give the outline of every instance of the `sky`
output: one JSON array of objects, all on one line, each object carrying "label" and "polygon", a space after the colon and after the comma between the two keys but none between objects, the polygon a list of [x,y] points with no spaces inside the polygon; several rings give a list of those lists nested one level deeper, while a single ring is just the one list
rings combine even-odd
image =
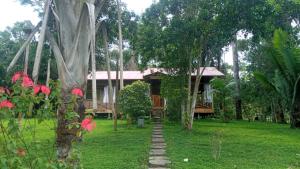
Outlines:
[{"label": "sky", "polygon": [[[4,31],[7,26],[13,26],[14,23],[18,21],[31,20],[31,21],[34,25],[38,23],[39,19],[37,15],[34,11],[30,6],[23,6],[16,0],[0,0],[0,31]],[[146,8],[150,7],[150,6],[153,2],[153,0],[121,0],[122,2],[127,4],[127,8],[132,11],[140,15],[144,12]],[[232,65],[232,51],[229,47],[229,51],[225,53],[224,57],[226,62]]]}]

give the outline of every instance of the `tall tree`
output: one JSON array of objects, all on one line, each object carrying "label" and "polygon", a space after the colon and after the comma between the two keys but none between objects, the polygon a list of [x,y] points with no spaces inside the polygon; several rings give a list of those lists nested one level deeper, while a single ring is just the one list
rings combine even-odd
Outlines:
[{"label": "tall tree", "polygon": [[[192,129],[194,113],[198,91],[198,87],[202,77],[202,74],[205,69],[199,69],[208,65],[209,65],[213,57],[221,57],[222,46],[226,46],[231,38],[231,29],[222,29],[220,22],[222,22],[219,17],[218,10],[222,5],[217,1],[199,0],[183,1],[171,1],[163,0],[151,6],[142,17],[142,21],[139,30],[139,51],[142,57],[142,63],[145,65],[150,62],[156,63],[161,67],[167,68],[171,73],[185,75],[187,92],[187,99],[184,103],[186,108],[181,110],[188,110],[181,116],[187,118],[183,120],[185,128]],[[194,86],[192,86],[191,75],[196,71],[196,78]]]},{"label": "tall tree", "polygon": [[122,25],[122,19],[121,15],[122,11],[121,6],[121,0],[117,0],[118,12],[118,23],[119,39],[119,56],[120,62],[119,60],[120,67],[119,65],[120,69],[120,89],[123,89],[124,85],[123,78],[123,63],[124,65],[123,60],[123,40],[122,27],[121,23]]},{"label": "tall tree", "polygon": [[240,74],[239,67],[239,59],[237,43],[237,36],[232,43],[233,57],[233,71],[235,83],[235,104],[236,118],[237,120],[241,120],[243,118],[242,115],[242,110],[241,95],[240,78],[239,72]]},{"label": "tall tree", "polygon": [[103,39],[105,52],[106,62],[107,71],[108,77],[109,91],[108,89],[109,99],[109,104],[113,114],[114,117],[114,129],[116,132],[117,128],[117,117],[116,119],[117,115],[114,107],[113,96],[113,90],[111,76],[111,67],[110,65],[111,61],[109,52],[108,43],[108,37],[106,27],[107,26],[103,25],[102,28]]}]

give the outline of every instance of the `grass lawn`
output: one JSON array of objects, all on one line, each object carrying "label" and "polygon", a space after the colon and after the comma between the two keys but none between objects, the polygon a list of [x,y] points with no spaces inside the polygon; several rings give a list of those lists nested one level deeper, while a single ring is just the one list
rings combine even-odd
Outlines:
[{"label": "grass lawn", "polygon": [[79,149],[82,150],[82,162],[85,169],[146,169],[148,164],[148,154],[150,149],[152,126],[147,123],[146,128],[140,129],[135,127],[127,128],[126,122],[119,122],[119,128],[117,132],[112,131],[113,129],[113,125],[112,121],[97,120],[97,129],[92,132],[88,134],[84,137],[84,141],[79,145]]},{"label": "grass lawn", "polygon": [[[295,130],[289,129],[289,125],[284,125],[256,122],[239,122],[235,121],[228,123],[221,123],[217,121],[209,120],[194,121],[194,130],[191,132],[184,131],[179,124],[169,123],[165,123],[164,130],[164,136],[167,143],[167,152],[172,162],[171,169],[231,169],[235,168],[240,169],[291,169],[300,168],[300,130]],[[215,132],[222,132],[221,142],[221,149],[220,158],[216,160],[213,157],[213,147],[212,140],[220,140],[218,139],[211,139]],[[184,158],[188,158],[188,162],[184,162]]]},{"label": "grass lawn", "polygon": [[[113,131],[113,120],[95,120],[97,124],[96,129],[91,132],[84,135],[84,141],[74,146],[80,151],[81,155],[81,161],[85,169],[146,169],[148,164],[148,155],[150,147],[151,139],[152,125],[148,124],[145,125],[145,128],[141,129],[134,126],[128,128],[125,121],[118,121],[118,131]],[[52,121],[47,121],[38,126],[38,131],[36,134],[37,138],[41,141],[43,147],[41,152],[35,152],[42,156],[46,153],[53,153],[53,148],[54,136],[54,132],[53,128],[54,124]],[[28,122],[32,122],[32,120],[25,120],[24,123]],[[1,139],[2,135],[0,135],[0,143]],[[1,148],[0,150],[0,156],[1,154]]]}]

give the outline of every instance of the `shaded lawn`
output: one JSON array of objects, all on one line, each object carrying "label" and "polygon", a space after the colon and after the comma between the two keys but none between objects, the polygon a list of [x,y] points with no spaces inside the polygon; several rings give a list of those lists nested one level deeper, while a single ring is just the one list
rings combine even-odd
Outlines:
[{"label": "shaded lawn", "polygon": [[[148,153],[150,148],[152,125],[148,124],[145,125],[145,128],[141,129],[137,128],[134,126],[128,128],[125,121],[118,121],[118,131],[113,131],[113,120],[95,120],[97,124],[96,129],[91,132],[84,135],[84,139],[81,143],[74,145],[81,154],[81,162],[85,169],[146,169],[147,167]],[[41,152],[34,152],[44,157],[46,153],[53,153],[52,155],[54,156],[53,145],[55,137],[54,132],[54,126],[55,124],[51,121],[47,121],[38,126],[38,130],[36,134],[36,138],[40,138],[41,144],[42,145]],[[31,119],[27,121],[33,123]],[[2,135],[0,135],[0,143],[1,139]],[[23,122],[27,124],[26,120]],[[0,149],[0,155],[2,150]]]},{"label": "shaded lawn", "polygon": [[[300,130],[293,130],[289,128],[289,125],[283,125],[267,123],[255,122],[236,121],[228,123],[221,123],[217,121],[209,120],[194,121],[194,130],[191,132],[184,131],[179,124],[170,123],[166,123],[164,129],[164,134],[167,144],[167,152],[172,162],[171,169],[178,169],[231,169],[235,168],[240,169],[286,169],[290,167],[290,169],[300,168]],[[212,135],[218,131],[222,133],[222,139],[220,159],[215,160],[213,157]],[[188,162],[184,162],[184,158],[188,158]]]}]

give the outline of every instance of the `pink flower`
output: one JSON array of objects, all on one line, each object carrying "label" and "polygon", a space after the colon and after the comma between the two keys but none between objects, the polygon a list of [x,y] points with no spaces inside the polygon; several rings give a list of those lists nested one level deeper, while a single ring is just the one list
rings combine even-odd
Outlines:
[{"label": "pink flower", "polygon": [[51,92],[50,88],[44,85],[35,85],[33,89],[34,93],[34,95],[38,94],[40,91],[46,95],[49,95]]},{"label": "pink flower", "polygon": [[33,87],[34,95],[38,94],[41,88],[41,86],[40,85],[36,85]]},{"label": "pink flower", "polygon": [[3,108],[9,108],[10,109],[14,107],[14,106],[11,102],[7,100],[2,100],[4,101],[0,102],[0,109]]},{"label": "pink flower", "polygon": [[83,91],[79,88],[74,88],[71,93],[74,95],[76,95],[82,97],[83,97]]},{"label": "pink flower", "polygon": [[41,88],[42,93],[43,93],[48,96],[49,95],[51,91],[50,88],[44,85],[42,85]]},{"label": "pink flower", "polygon": [[22,83],[22,86],[27,88],[28,87],[32,87],[34,84],[30,77],[26,75],[24,75]]},{"label": "pink flower", "polygon": [[13,75],[12,80],[13,84],[14,83],[21,78],[24,74],[23,72],[17,72]]},{"label": "pink flower", "polygon": [[93,130],[96,126],[96,124],[91,118],[87,118],[83,120],[81,124],[81,127],[89,132]]}]

